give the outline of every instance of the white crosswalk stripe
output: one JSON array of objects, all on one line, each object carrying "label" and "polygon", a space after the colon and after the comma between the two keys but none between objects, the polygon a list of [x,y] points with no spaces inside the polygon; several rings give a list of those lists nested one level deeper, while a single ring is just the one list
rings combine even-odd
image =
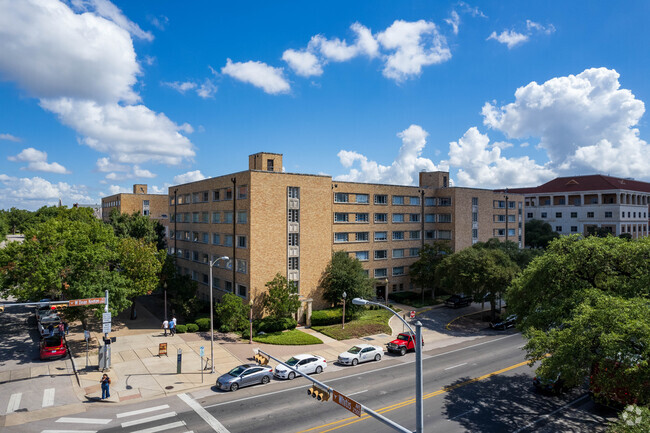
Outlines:
[{"label": "white crosswalk stripe", "polygon": [[72,430],[66,429],[68,430],[44,430],[40,433],[97,433],[97,431],[95,430]]},{"label": "white crosswalk stripe", "polygon": [[42,407],[46,407],[53,406],[54,402],[55,390],[55,388],[48,388],[44,390],[44,391],[42,403]]},{"label": "white crosswalk stripe", "polygon": [[78,418],[66,417],[62,417],[55,422],[60,423],[68,423],[91,424],[108,424],[111,420],[110,418],[106,419],[90,418]]},{"label": "white crosswalk stripe", "polygon": [[[133,433],[155,433],[167,430],[174,428],[181,427],[186,425],[184,421],[180,421],[172,423],[149,428],[132,432]],[[185,432],[188,433],[193,433],[191,432]]]},{"label": "white crosswalk stripe", "polygon": [[124,428],[136,425],[145,423],[173,417],[177,415],[176,412],[171,412],[140,419],[126,422],[121,424],[122,428]]},{"label": "white crosswalk stripe", "polygon": [[22,393],[15,393],[11,395],[6,412],[7,414],[15,412],[20,406],[21,399],[22,397]]},{"label": "white crosswalk stripe", "polygon": [[159,410],[168,409],[170,405],[163,405],[137,410],[131,411],[129,412],[119,413],[115,416],[119,419],[120,418],[138,415]]}]

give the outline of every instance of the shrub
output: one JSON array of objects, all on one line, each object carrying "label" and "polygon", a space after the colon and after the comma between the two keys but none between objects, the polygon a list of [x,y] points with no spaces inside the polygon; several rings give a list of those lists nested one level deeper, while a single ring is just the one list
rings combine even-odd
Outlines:
[{"label": "shrub", "polygon": [[205,318],[200,318],[195,321],[200,331],[209,331],[210,329],[210,318],[207,318],[203,317]]},{"label": "shrub", "polygon": [[[312,326],[324,326],[338,324],[342,324],[342,309],[337,307],[337,308],[313,311],[311,319]],[[358,312],[346,310],[346,322],[353,320],[356,316]]]},{"label": "shrub", "polygon": [[180,324],[176,326],[176,332],[179,333],[186,333],[187,331],[187,326],[185,325]]},{"label": "shrub", "polygon": [[295,329],[297,325],[296,319],[291,318],[277,318],[268,317],[254,322],[255,333],[263,332],[268,333],[283,331],[289,329]]},{"label": "shrub", "polygon": [[199,326],[197,324],[193,323],[186,324],[187,332],[196,332],[199,330]]},{"label": "shrub", "polygon": [[250,309],[249,305],[244,303],[240,297],[231,293],[226,293],[215,307],[215,314],[218,319],[220,332],[234,332],[242,330],[248,326],[248,318]]},{"label": "shrub", "polygon": [[323,341],[314,336],[295,329],[284,332],[276,332],[269,334],[254,336],[254,341],[261,343],[283,345],[301,345],[322,344]]}]

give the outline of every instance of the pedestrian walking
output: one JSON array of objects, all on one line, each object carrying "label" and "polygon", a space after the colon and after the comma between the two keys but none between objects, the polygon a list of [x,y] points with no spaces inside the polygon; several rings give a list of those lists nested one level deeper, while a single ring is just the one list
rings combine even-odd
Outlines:
[{"label": "pedestrian walking", "polygon": [[110,397],[110,387],[111,381],[107,374],[103,374],[102,378],[100,381],[102,393],[102,395],[101,399],[105,399]]},{"label": "pedestrian walking", "polygon": [[54,334],[54,326],[51,324],[49,324],[48,328],[47,328],[49,336],[50,337],[52,337]]},{"label": "pedestrian walking", "polygon": [[68,335],[69,333],[69,327],[68,323],[64,321],[63,323],[64,327],[65,335]]},{"label": "pedestrian walking", "polygon": [[175,316],[173,316],[172,321],[174,325],[175,328],[177,324],[177,320]]},{"label": "pedestrian walking", "polygon": [[65,332],[65,327],[63,323],[64,322],[60,322],[57,327],[59,334],[59,335],[63,336]]},{"label": "pedestrian walking", "polygon": [[169,324],[168,320],[165,319],[163,322],[162,327],[164,330],[164,336],[167,336],[167,332],[169,328]]},{"label": "pedestrian walking", "polygon": [[170,320],[172,321],[169,321],[169,325],[170,333],[171,336],[174,336],[176,331],[176,328],[174,320]]}]

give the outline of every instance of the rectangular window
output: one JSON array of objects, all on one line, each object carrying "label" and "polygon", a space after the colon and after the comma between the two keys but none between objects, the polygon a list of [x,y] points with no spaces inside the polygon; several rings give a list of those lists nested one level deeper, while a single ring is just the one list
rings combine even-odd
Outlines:
[{"label": "rectangular window", "polygon": [[420,231],[410,231],[409,233],[409,237],[411,240],[415,240],[420,239]]},{"label": "rectangular window", "polygon": [[355,238],[357,242],[366,242],[369,240],[369,236],[368,232],[358,232],[355,234]]},{"label": "rectangular window", "polygon": [[198,223],[199,221],[200,216],[199,212],[193,212],[192,215],[192,222],[194,223]]},{"label": "rectangular window", "polygon": [[451,239],[451,231],[449,230],[440,230],[439,232],[438,230],[438,235],[439,239],[443,239],[447,240]]},{"label": "rectangular window", "polygon": [[246,298],[247,296],[247,287],[240,284],[237,285],[238,289],[238,295],[243,298]]},{"label": "rectangular window", "polygon": [[349,214],[345,213],[336,212],[334,215],[334,222],[338,222],[339,223],[344,222],[348,222],[348,215]]},{"label": "rectangular window", "polygon": [[220,245],[220,234],[216,233],[213,233],[212,238],[212,243],[215,245]]},{"label": "rectangular window", "polygon": [[291,270],[299,270],[299,257],[292,257],[288,258],[288,269]]},{"label": "rectangular window", "polygon": [[393,231],[392,234],[392,239],[395,240],[404,240],[404,232],[402,231]]},{"label": "rectangular window", "polygon": [[349,197],[347,193],[335,193],[334,200],[335,203],[348,203],[349,201]]},{"label": "rectangular window", "polygon": [[213,190],[212,193],[212,200],[215,201],[219,201],[220,199],[220,191],[218,190]]},{"label": "rectangular window", "polygon": [[224,238],[224,243],[223,245],[227,247],[232,247],[233,245],[233,236],[231,235],[225,235]]},{"label": "rectangular window", "polygon": [[418,248],[410,248],[409,251],[409,257],[418,257],[419,255],[420,249]]},{"label": "rectangular window", "polygon": [[613,213],[610,211],[606,211],[605,214],[605,218],[611,218],[613,217]]},{"label": "rectangular window", "polygon": [[479,202],[478,204],[478,197],[472,197],[472,205],[474,206],[478,206]]},{"label": "rectangular window", "polygon": [[395,258],[403,258],[404,256],[404,249],[393,249],[392,252],[392,257]]},{"label": "rectangular window", "polygon": [[400,276],[404,275],[404,266],[401,266],[397,267],[393,267],[392,270],[392,275],[395,276]]},{"label": "rectangular window", "polygon": [[356,194],[356,203],[361,204],[368,204],[369,202],[369,195],[367,194]]},{"label": "rectangular window", "polygon": [[209,221],[209,212],[201,212],[201,222],[204,223],[208,223]]},{"label": "rectangular window", "polygon": [[556,212],[555,217],[558,218],[562,218],[562,212]]},{"label": "rectangular window", "polygon": [[381,231],[379,232],[375,232],[374,235],[374,241],[387,241],[387,232],[385,231]]},{"label": "rectangular window", "polygon": [[202,233],[202,242],[205,243],[209,243],[209,233],[204,233],[206,232]]},{"label": "rectangular window", "polygon": [[377,223],[386,223],[388,222],[387,213],[375,213],[374,216],[374,222]]},{"label": "rectangular window", "polygon": [[205,284],[209,284],[209,276],[206,274],[202,274],[202,282]]},{"label": "rectangular window", "polygon": [[430,240],[435,239],[435,231],[433,230],[428,230],[426,231],[425,232],[425,239]]},{"label": "rectangular window", "polygon": [[386,195],[376,195],[378,194],[374,195],[374,204],[379,205],[384,205],[388,204],[388,196]]},{"label": "rectangular window", "polygon": [[198,203],[200,201],[199,198],[199,193],[193,193],[192,196],[192,203]]},{"label": "rectangular window", "polygon": [[192,251],[192,260],[195,261],[199,261],[199,252],[197,251]]},{"label": "rectangular window", "polygon": [[403,223],[404,221],[404,214],[395,214],[395,212],[392,216],[392,222],[395,223]]},{"label": "rectangular window", "polygon": [[438,204],[440,206],[451,206],[452,202],[450,197],[441,197],[440,199],[439,197]]},{"label": "rectangular window", "polygon": [[232,200],[233,197],[233,193],[232,188],[226,188],[225,191],[225,200]]},{"label": "rectangular window", "polygon": [[225,211],[224,214],[223,223],[230,224],[232,224],[233,220],[233,212],[231,211]]},{"label": "rectangular window", "polygon": [[228,281],[224,281],[224,289],[228,292],[232,292],[232,282]]},{"label": "rectangular window", "polygon": [[369,259],[369,251],[359,251],[355,253],[355,255],[356,259],[360,261],[368,261]]},{"label": "rectangular window", "polygon": [[562,232],[562,226],[555,226],[555,231],[559,233],[560,232]]},{"label": "rectangular window", "polygon": [[541,218],[547,218],[547,214],[546,212],[542,212],[541,214]]},{"label": "rectangular window", "polygon": [[290,233],[288,236],[288,245],[291,246],[299,246],[299,234],[297,233]]},{"label": "rectangular window", "polygon": [[219,289],[221,288],[220,285],[221,280],[218,277],[214,276],[213,277],[213,289]]},{"label": "rectangular window", "polygon": [[379,269],[375,269],[374,272],[374,278],[383,278],[387,277],[387,269],[385,268],[381,268]]},{"label": "rectangular window", "polygon": [[192,232],[192,241],[195,242],[199,242],[199,232]]},{"label": "rectangular window", "polygon": [[242,224],[248,223],[247,222],[247,211],[238,211],[237,214],[237,223]]},{"label": "rectangular window", "polygon": [[451,223],[452,221],[452,219],[451,214],[438,214],[438,222],[443,223]]},{"label": "rectangular window", "polygon": [[365,223],[369,222],[369,214],[367,213],[356,213],[355,216],[355,221],[361,223]]},{"label": "rectangular window", "polygon": [[472,229],[472,238],[474,239],[478,239],[478,229]]},{"label": "rectangular window", "polygon": [[300,188],[298,187],[288,187],[288,198],[300,199]]},{"label": "rectangular window", "polygon": [[348,242],[348,233],[335,233],[335,237],[334,241],[337,243],[342,242]]},{"label": "rectangular window", "polygon": [[533,213],[529,212],[528,214],[527,212],[527,219],[532,219],[533,217]]},{"label": "rectangular window", "polygon": [[248,188],[247,186],[242,186],[238,187],[238,199],[245,199],[247,198],[247,194]]},{"label": "rectangular window", "polygon": [[411,196],[413,197],[409,197],[409,204],[412,205],[420,205],[420,197],[414,196],[416,197]]},{"label": "rectangular window", "polygon": [[241,236],[237,236],[237,247],[240,248],[246,248],[247,246],[247,240],[246,236],[240,235]]},{"label": "rectangular window", "polygon": [[587,212],[587,217],[590,218],[594,218],[594,212]]},{"label": "rectangular window", "polygon": [[478,221],[478,212],[472,212],[472,222],[473,222],[477,223]]},{"label": "rectangular window", "polygon": [[436,198],[432,197],[426,197],[425,200],[425,206],[436,206]]},{"label": "rectangular window", "polygon": [[212,223],[220,223],[221,221],[221,216],[220,212],[212,212]]},{"label": "rectangular window", "polygon": [[288,221],[291,222],[298,223],[299,221],[299,210],[297,209],[292,209],[288,210]]},{"label": "rectangular window", "polygon": [[420,222],[420,214],[414,213],[410,214],[409,215],[409,222]]},{"label": "rectangular window", "polygon": [[387,250],[375,250],[374,253],[374,259],[377,260],[383,260],[388,258]]},{"label": "rectangular window", "polygon": [[207,191],[205,191],[201,193],[202,195],[202,200],[203,202],[207,202],[209,199],[209,192]]},{"label": "rectangular window", "polygon": [[505,201],[503,200],[495,200],[494,203],[494,207],[497,208],[505,208]]},{"label": "rectangular window", "polygon": [[435,221],[435,214],[425,214],[425,222],[428,223],[434,223]]},{"label": "rectangular window", "polygon": [[404,196],[392,196],[392,204],[395,205],[403,205],[404,203]]}]

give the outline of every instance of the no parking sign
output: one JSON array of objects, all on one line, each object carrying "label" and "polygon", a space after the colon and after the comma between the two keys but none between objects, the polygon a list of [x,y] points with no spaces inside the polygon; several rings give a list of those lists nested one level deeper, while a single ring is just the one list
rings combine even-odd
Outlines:
[{"label": "no parking sign", "polygon": [[417,312],[413,311],[410,311],[410,317],[411,319],[415,318],[415,313]]}]

